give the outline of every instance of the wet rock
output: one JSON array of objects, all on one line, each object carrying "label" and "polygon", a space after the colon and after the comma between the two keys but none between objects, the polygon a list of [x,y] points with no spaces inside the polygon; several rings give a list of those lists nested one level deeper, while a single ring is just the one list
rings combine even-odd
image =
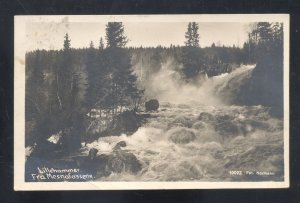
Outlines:
[{"label": "wet rock", "polygon": [[152,99],[146,102],[145,103],[145,107],[146,111],[157,111],[159,107],[159,103],[158,100],[154,99]]},{"label": "wet rock", "polygon": [[231,116],[226,114],[219,114],[221,115],[217,115],[216,118],[217,122],[221,122],[233,120],[235,118]]},{"label": "wet rock", "polygon": [[267,123],[263,122],[250,119],[246,119],[245,122],[246,124],[250,125],[255,129],[263,130],[267,130],[269,127],[269,125]]},{"label": "wet rock", "polygon": [[113,150],[118,150],[122,148],[120,147],[126,147],[127,145],[125,141],[121,141],[119,142],[114,146]]},{"label": "wet rock", "polygon": [[235,136],[239,134],[240,132],[240,124],[235,121],[233,116],[225,114],[218,114],[220,115],[216,115],[214,125],[215,130],[221,135],[224,136]]},{"label": "wet rock", "polygon": [[194,122],[191,118],[184,116],[176,116],[174,120],[170,123],[168,125],[169,128],[174,127],[185,127],[189,128],[192,127],[193,122]]},{"label": "wet rock", "polygon": [[123,133],[127,134],[131,134],[135,132],[141,126],[143,118],[137,114],[133,111],[125,111],[117,116],[115,120],[113,121],[109,131],[114,134],[119,135]]},{"label": "wet rock", "polygon": [[97,155],[98,151],[97,149],[93,148],[89,150],[88,156],[82,157],[83,156],[75,157],[73,158],[76,163],[78,168],[80,168],[81,171],[88,174],[92,174],[94,176],[96,175],[98,171],[103,171],[105,164],[106,161],[105,160],[101,155],[99,156]]},{"label": "wet rock", "polygon": [[238,127],[231,121],[228,121],[224,120],[226,121],[217,122],[215,125],[215,130],[221,135],[227,136],[238,135],[239,131]]},{"label": "wet rock", "polygon": [[118,150],[108,155],[107,162],[105,169],[105,174],[108,175],[112,173],[112,172],[117,173],[125,172],[132,173],[136,173],[141,170],[141,164],[134,154],[132,153]]},{"label": "wet rock", "polygon": [[97,149],[93,148],[91,149],[90,150],[88,155],[88,159],[93,160],[96,158],[98,151]]},{"label": "wet rock", "polygon": [[[86,173],[94,174],[92,175],[97,178],[98,177],[108,176],[112,173],[122,173],[120,172],[136,173],[141,170],[141,165],[139,161],[133,153],[128,152],[120,150],[118,150],[114,151],[109,154],[105,154],[97,155],[98,151],[98,150],[93,148],[89,150],[89,154],[85,159],[81,161],[80,165],[78,167],[83,171]],[[117,144],[117,146],[126,146],[126,142],[122,141]]]},{"label": "wet rock", "polygon": [[197,121],[199,122],[195,122],[192,126],[193,129],[197,129],[197,130],[201,129],[205,129],[207,126],[207,124],[201,121]]},{"label": "wet rock", "polygon": [[42,140],[44,141],[38,143],[37,145],[33,147],[32,154],[31,152],[30,157],[36,157],[40,158],[51,159],[56,158],[62,156],[63,152],[62,146],[59,144],[55,144],[46,140]]},{"label": "wet rock", "polygon": [[199,116],[198,115],[198,120],[205,122],[210,122],[214,120],[214,116],[212,114],[205,112],[201,112]]},{"label": "wet rock", "polygon": [[187,128],[176,128],[169,131],[168,132],[169,136],[170,134],[169,138],[172,142],[180,144],[186,144],[191,142],[195,140],[196,137],[193,131]]}]

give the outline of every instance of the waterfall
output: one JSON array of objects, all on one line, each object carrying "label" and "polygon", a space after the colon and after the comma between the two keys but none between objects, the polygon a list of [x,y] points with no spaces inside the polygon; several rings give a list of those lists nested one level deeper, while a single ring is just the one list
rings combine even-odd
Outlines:
[{"label": "waterfall", "polygon": [[[168,102],[176,104],[182,103],[187,104],[212,105],[217,106],[231,104],[233,101],[240,85],[248,79],[251,75],[252,70],[254,69],[255,65],[242,65],[234,70],[230,73],[224,73],[220,75],[209,78],[202,75],[200,75],[192,82],[188,82],[184,81],[178,70],[182,67],[173,59],[169,59],[162,63],[159,71],[152,73],[148,70],[147,80],[143,79],[140,85],[141,87],[145,89],[145,94],[147,98],[155,98],[162,102]],[[140,71],[142,67],[135,67],[138,78],[141,77]],[[143,78],[147,77],[143,75]]]}]

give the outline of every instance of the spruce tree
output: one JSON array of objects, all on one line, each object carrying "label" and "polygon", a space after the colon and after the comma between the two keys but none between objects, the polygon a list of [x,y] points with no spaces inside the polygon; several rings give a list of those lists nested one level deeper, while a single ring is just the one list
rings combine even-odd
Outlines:
[{"label": "spruce tree", "polygon": [[188,27],[186,32],[185,35],[186,40],[185,42],[185,46],[192,46],[193,36],[192,27],[192,23],[190,23],[192,22],[188,23]]},{"label": "spruce tree", "polygon": [[118,108],[126,106],[129,108],[132,104],[132,100],[136,99],[136,97],[138,90],[136,87],[136,77],[133,73],[130,56],[127,50],[123,49],[128,40],[124,33],[124,27],[121,22],[109,22],[106,27],[106,34],[107,46],[108,48],[104,50],[105,65],[109,70],[108,76],[109,80],[107,81],[108,87],[106,92],[105,101],[104,103],[106,107],[112,109],[113,114],[115,114]]},{"label": "spruce tree", "polygon": [[118,47],[120,48],[125,47],[126,43],[128,42],[127,38],[124,34],[124,27],[122,23],[123,22],[109,22],[106,26],[106,35],[107,47]]},{"label": "spruce tree", "polygon": [[90,43],[90,49],[94,49],[94,45],[92,40]]},{"label": "spruce tree", "polygon": [[192,32],[192,46],[197,47],[199,47],[199,36],[198,31],[199,27],[197,23],[196,22],[192,22],[191,28]]},{"label": "spruce tree", "polygon": [[197,23],[195,22],[189,22],[188,25],[187,30],[185,34],[186,41],[185,42],[185,46],[191,47],[189,46],[198,47],[199,47],[199,36],[198,31],[199,27]]},{"label": "spruce tree", "polygon": [[99,46],[99,50],[103,50],[104,49],[104,45],[103,38],[101,36]]},{"label": "spruce tree", "polygon": [[103,96],[102,94],[103,86],[105,78],[106,71],[105,71],[103,63],[103,54],[101,53],[97,53],[94,47],[90,46],[87,53],[87,59],[86,64],[88,75],[88,79],[89,83],[87,100],[89,109],[96,108],[101,108],[101,101],[100,101]]},{"label": "spruce tree", "polygon": [[196,77],[199,73],[203,73],[204,70],[205,72],[205,67],[203,61],[203,55],[200,49],[199,48],[199,37],[198,30],[199,28],[197,23],[195,22],[192,22],[188,23],[187,31],[185,34],[186,41],[185,44],[186,45],[183,49],[182,58],[183,69],[182,70],[183,76],[188,80]]},{"label": "spruce tree", "polygon": [[66,33],[64,39],[65,37],[64,44],[64,50],[69,50],[70,48],[70,44],[71,40],[69,38],[68,33]]},{"label": "spruce tree", "polygon": [[57,90],[57,94],[56,95],[59,107],[59,112],[54,116],[61,122],[62,137],[60,141],[64,149],[69,152],[76,149],[80,147],[81,137],[84,131],[83,120],[85,114],[86,114],[84,105],[85,101],[86,84],[86,80],[87,76],[85,68],[78,60],[73,51],[71,51],[71,41],[69,38],[68,34],[66,34],[64,40],[64,50],[61,52],[56,69],[56,80],[55,82]]}]

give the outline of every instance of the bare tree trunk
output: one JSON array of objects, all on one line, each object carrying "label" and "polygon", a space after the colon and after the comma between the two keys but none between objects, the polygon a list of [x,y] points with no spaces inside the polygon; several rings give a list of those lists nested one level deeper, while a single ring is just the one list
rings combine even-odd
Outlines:
[{"label": "bare tree trunk", "polygon": [[74,91],[73,90],[73,84],[74,76],[72,75],[71,81],[71,85],[70,92]]},{"label": "bare tree trunk", "polygon": [[61,111],[62,107],[62,104],[61,99],[59,95],[59,85],[58,74],[56,74],[57,89],[57,90],[56,94],[57,92],[57,97],[59,104],[59,108]]}]

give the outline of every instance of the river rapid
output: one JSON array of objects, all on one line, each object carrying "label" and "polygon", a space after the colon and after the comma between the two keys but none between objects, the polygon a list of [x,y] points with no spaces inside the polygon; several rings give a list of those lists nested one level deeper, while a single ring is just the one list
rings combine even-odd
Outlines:
[{"label": "river rapid", "polygon": [[208,79],[199,87],[174,83],[174,72],[165,69],[163,84],[160,93],[154,85],[161,79],[156,77],[152,85],[160,104],[159,111],[151,112],[151,116],[144,125],[139,128],[133,135],[128,135],[101,137],[96,141],[87,145],[84,153],[88,153],[89,149],[94,148],[98,149],[100,154],[109,154],[118,142],[125,141],[127,145],[121,149],[133,153],[142,165],[142,169],[136,174],[130,174],[126,172],[114,173],[106,177],[101,177],[96,181],[264,181],[268,180],[277,181],[283,181],[283,120],[270,116],[268,107],[260,106],[236,106],[228,103],[230,96],[245,78],[249,77],[254,66],[244,66],[230,73]]}]

